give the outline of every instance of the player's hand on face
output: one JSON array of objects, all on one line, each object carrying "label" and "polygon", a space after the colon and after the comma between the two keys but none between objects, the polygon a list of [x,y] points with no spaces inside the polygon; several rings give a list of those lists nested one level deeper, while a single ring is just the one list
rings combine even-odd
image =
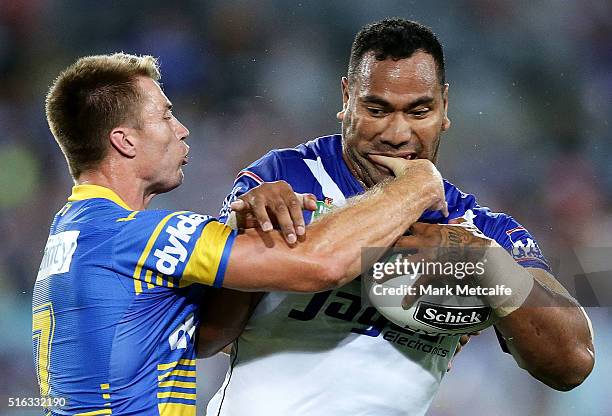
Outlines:
[{"label": "player's hand on face", "polygon": [[[448,224],[431,224],[416,222],[410,229],[411,235],[402,237],[396,242],[395,247],[406,249],[416,253],[412,255],[413,261],[446,263],[469,262],[475,263],[479,261],[487,248],[493,244],[493,240],[489,239],[474,225],[461,218],[450,220]],[[470,284],[472,280],[469,275],[463,277],[459,280],[457,276],[450,275],[422,274],[413,283],[415,295],[407,295],[402,302],[402,307],[407,310],[415,303],[423,292],[421,287],[433,286],[439,288],[450,286],[460,283]]]},{"label": "player's hand on face", "polygon": [[392,171],[395,177],[401,180],[407,180],[419,186],[423,196],[432,200],[432,204],[428,209],[432,211],[440,211],[446,217],[448,217],[448,206],[446,201],[443,180],[441,175],[433,163],[426,159],[407,160],[407,159],[377,155],[370,155],[370,157],[375,163],[383,166]]},{"label": "player's hand on face", "polygon": [[316,211],[316,197],[311,194],[305,194],[295,193],[290,185],[284,181],[266,182],[252,189],[231,203],[230,207],[236,213],[238,228],[255,228],[260,227],[264,232],[268,232],[275,228],[280,229],[286,241],[290,244],[294,244],[298,237],[305,234],[305,223],[302,210]]}]

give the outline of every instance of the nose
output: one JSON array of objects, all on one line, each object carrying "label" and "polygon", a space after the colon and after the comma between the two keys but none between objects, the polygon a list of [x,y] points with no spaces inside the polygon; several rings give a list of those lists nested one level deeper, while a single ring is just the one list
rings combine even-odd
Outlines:
[{"label": "nose", "polygon": [[177,124],[176,131],[176,135],[181,139],[187,138],[190,134],[190,132],[188,128],[184,125],[177,119],[175,119]]},{"label": "nose", "polygon": [[412,138],[412,127],[408,118],[403,112],[398,112],[388,116],[388,121],[381,135],[381,142],[395,148],[400,148],[409,143]]}]

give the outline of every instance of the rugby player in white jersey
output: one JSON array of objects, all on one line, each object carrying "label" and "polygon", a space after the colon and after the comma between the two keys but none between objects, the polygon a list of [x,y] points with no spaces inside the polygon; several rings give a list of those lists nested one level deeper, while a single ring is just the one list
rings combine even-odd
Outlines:
[{"label": "rugby player in white jersey", "polygon": [[[312,295],[289,293],[271,293],[264,296],[234,347],[230,370],[223,385],[208,407],[208,415],[236,416],[393,415],[423,415],[432,401],[458,342],[458,337],[427,337],[392,326],[362,299],[359,281],[354,281],[339,289]],[[321,137],[292,149],[274,150],[239,173],[225,207],[236,197],[261,182],[282,179],[290,183],[295,191],[314,193],[323,205],[343,206],[345,199],[374,187],[401,172],[393,163],[377,161],[375,155],[386,155],[403,162],[407,159],[423,159],[436,163],[441,134],[451,126],[447,115],[449,87],[445,80],[442,47],[431,31],[420,24],[400,19],[388,19],[365,27],[357,36],[352,48],[347,77],[342,79],[343,109],[337,114],[342,123],[342,135]],[[488,277],[496,281],[524,282],[522,298],[504,306],[492,304],[499,319],[496,325],[504,348],[510,352],[519,366],[552,388],[566,391],[580,384],[590,372],[594,363],[592,333],[588,319],[581,308],[557,283],[532,236],[510,216],[491,212],[477,205],[473,196],[463,193],[445,180],[445,195],[450,214],[449,219],[428,211],[422,212],[421,221],[427,222],[412,228],[412,235],[399,241],[405,247],[442,246],[453,239],[459,247],[498,245],[506,249],[488,266],[497,270]],[[460,217],[467,219],[480,229],[486,237],[471,232],[468,227],[448,226],[448,221]],[[226,327],[231,317],[216,315],[220,322],[209,322],[205,327]]]}]

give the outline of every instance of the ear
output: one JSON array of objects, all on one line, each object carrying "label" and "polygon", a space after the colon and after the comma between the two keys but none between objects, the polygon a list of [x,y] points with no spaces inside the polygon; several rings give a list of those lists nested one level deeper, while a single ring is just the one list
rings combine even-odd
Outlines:
[{"label": "ear", "polygon": [[445,131],[449,129],[451,125],[451,122],[448,116],[448,97],[449,85],[450,84],[446,83],[443,88],[442,94],[443,104],[443,112],[442,131]]},{"label": "ear", "polygon": [[134,133],[134,129],[129,128],[125,127],[117,127],[110,131],[109,138],[110,142],[113,147],[118,152],[122,155],[129,158],[134,158],[136,155],[136,150]]},{"label": "ear", "polygon": [[349,98],[349,90],[348,81],[347,77],[342,77],[341,82],[341,89],[342,93],[343,107],[341,111],[337,113],[337,118],[339,121],[343,121],[345,113],[347,109]]}]

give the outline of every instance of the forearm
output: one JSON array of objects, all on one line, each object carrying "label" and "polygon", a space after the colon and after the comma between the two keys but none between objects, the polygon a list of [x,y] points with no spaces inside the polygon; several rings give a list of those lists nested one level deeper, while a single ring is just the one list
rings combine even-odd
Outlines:
[{"label": "forearm", "polygon": [[534,278],[533,286],[528,296],[520,307],[497,322],[496,327],[501,333],[510,351],[520,367],[525,369],[536,378],[553,388],[564,391],[569,390],[582,383],[591,371],[594,363],[592,336],[588,319],[576,302],[551,283],[546,272],[536,269],[527,270],[513,262],[511,274],[530,273]]},{"label": "forearm", "polygon": [[374,188],[364,195],[351,199],[347,205],[323,217],[308,228],[307,240],[300,244],[302,250],[331,258],[344,270],[343,283],[359,275],[361,271],[361,253],[363,247],[390,247],[420,217],[427,207],[431,206],[434,196],[419,188],[417,184],[409,184],[400,179],[388,182]]},{"label": "forearm", "polygon": [[317,292],[341,286],[360,274],[362,247],[387,247],[392,245],[418,218],[427,207],[431,206],[436,199],[434,191],[428,192],[428,188],[419,186],[417,181],[409,181],[405,178],[391,181],[366,193],[343,207],[333,211],[309,226],[307,234],[298,244],[291,246],[285,243],[278,232],[265,233],[260,230],[245,230],[237,237],[232,250],[225,275],[223,286],[240,290]]},{"label": "forearm", "polygon": [[200,326],[197,344],[197,358],[204,358],[212,356],[234,341],[242,332],[251,314],[261,297],[261,293],[252,293],[223,289],[210,289],[202,300],[200,312]]}]

